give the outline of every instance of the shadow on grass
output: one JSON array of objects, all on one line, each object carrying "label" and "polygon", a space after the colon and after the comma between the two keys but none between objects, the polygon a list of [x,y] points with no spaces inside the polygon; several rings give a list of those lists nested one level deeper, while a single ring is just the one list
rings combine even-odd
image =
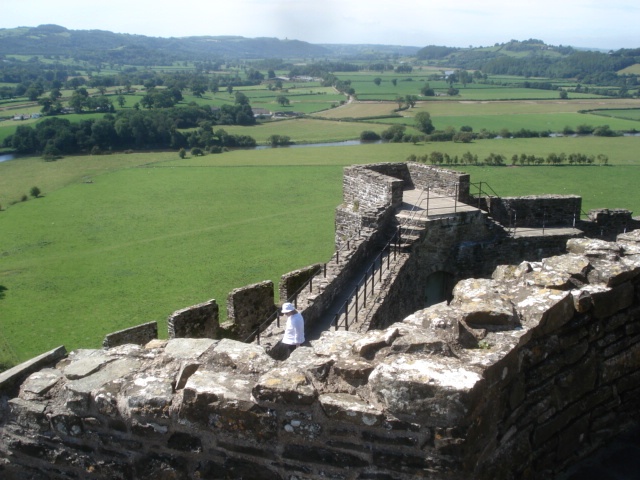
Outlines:
[{"label": "shadow on grass", "polygon": [[5,295],[5,293],[4,293],[7,289],[8,288],[1,285],[0,286],[0,299],[3,299]]}]

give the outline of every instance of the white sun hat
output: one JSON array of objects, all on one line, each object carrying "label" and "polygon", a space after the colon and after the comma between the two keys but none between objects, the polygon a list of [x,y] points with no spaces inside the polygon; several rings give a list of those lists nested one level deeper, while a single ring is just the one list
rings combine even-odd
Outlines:
[{"label": "white sun hat", "polygon": [[282,313],[286,313],[291,312],[296,310],[295,306],[291,303],[284,303],[282,306]]}]

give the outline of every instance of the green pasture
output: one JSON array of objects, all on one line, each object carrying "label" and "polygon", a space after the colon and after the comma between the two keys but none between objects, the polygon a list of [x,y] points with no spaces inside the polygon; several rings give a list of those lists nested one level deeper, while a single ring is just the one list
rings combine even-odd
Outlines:
[{"label": "green pasture", "polygon": [[[420,111],[430,112],[435,128],[442,129],[451,126],[458,129],[463,126],[471,126],[476,132],[483,128],[493,132],[506,128],[512,132],[523,129],[558,132],[568,126],[574,129],[579,125],[587,124],[593,126],[609,125],[613,130],[628,131],[640,128],[633,118],[634,111],[629,109],[640,105],[637,100],[621,100],[614,99],[606,101],[587,100],[581,101],[539,101],[535,102],[517,101],[503,102],[419,101],[414,108],[400,112],[403,118],[386,118],[372,121],[376,123],[414,125],[413,117]],[[357,103],[339,108],[343,117],[357,117]],[[614,106],[626,108],[608,116],[600,115],[598,109]],[[590,113],[577,113],[584,110]]]},{"label": "green pasture", "polygon": [[433,115],[440,116],[462,116],[491,115],[544,114],[575,113],[581,111],[601,109],[617,109],[640,108],[640,101],[636,99],[606,99],[570,100],[563,100],[557,99],[550,101],[501,101],[489,102],[456,100],[440,101],[421,101],[417,103],[416,109],[425,109]]},{"label": "green pasture", "polygon": [[606,110],[602,110],[592,113],[599,115],[610,117],[632,120],[636,121],[640,121],[640,108],[636,109]]},{"label": "green pasture", "polygon": [[19,362],[63,343],[68,348],[98,348],[105,334],[149,321],[158,321],[161,336],[166,336],[166,318],[171,312],[215,297],[225,317],[225,297],[231,289],[268,279],[277,283],[282,273],[328,259],[333,251],[334,208],[341,202],[342,168],[350,164],[405,161],[410,154],[424,155],[436,150],[458,156],[469,150],[481,158],[491,153],[545,155],[550,152],[608,154],[610,167],[456,167],[472,174],[472,182],[488,182],[501,196],[550,193],[583,194],[583,210],[599,207],[626,208],[640,212],[638,138],[569,138],[485,141],[468,144],[441,143],[423,144],[381,144],[344,147],[282,148],[239,151],[180,160],[176,152],[73,157],[47,163],[37,158],[24,158],[0,163],[0,192],[26,193],[33,184],[40,187],[44,197],[12,205],[0,213],[0,357]]},{"label": "green pasture", "polygon": [[[432,120],[435,127],[442,130],[450,125],[458,130],[463,126],[471,126],[475,132],[484,129],[498,133],[503,127],[513,132],[523,129],[542,131],[561,132],[564,127],[568,126],[575,130],[580,125],[586,124],[594,127],[609,125],[612,130],[627,131],[640,128],[640,124],[636,121],[594,115],[574,113],[559,113],[555,114],[501,115],[453,116],[440,117],[432,115]],[[394,118],[393,123],[401,123],[409,125],[414,125],[413,117],[404,116],[404,122]],[[382,123],[388,123],[384,119]]]},{"label": "green pasture", "polygon": [[358,139],[362,130],[375,130],[379,133],[387,127],[375,128],[368,124],[353,122],[345,122],[305,118],[267,122],[254,126],[243,127],[239,126],[222,126],[227,133],[253,136],[259,144],[267,144],[270,136],[275,135],[289,136],[293,143],[314,143],[335,142]]},{"label": "green pasture", "polygon": [[640,64],[634,64],[624,69],[619,71],[618,74],[623,74],[621,75],[628,74],[639,75],[640,73]]},{"label": "green pasture", "polygon": [[350,119],[367,118],[383,116],[396,115],[395,111],[398,107],[396,103],[386,102],[353,102],[353,103],[342,105],[337,108],[317,113],[314,117],[320,117],[334,119]]},{"label": "green pasture", "polygon": [[341,186],[339,169],[320,167],[173,167],[169,168],[151,167],[123,170],[95,178],[93,183],[79,183],[13,207],[2,214],[2,255],[0,279],[4,295],[0,317],[1,332],[15,359],[22,360],[60,344],[70,348],[99,346],[105,334],[134,325],[155,320],[159,322],[161,334],[166,338],[166,318],[173,311],[213,298],[217,299],[224,314],[226,297],[232,288],[268,279],[277,282],[282,273],[328,258],[332,254],[333,224],[332,214]]}]

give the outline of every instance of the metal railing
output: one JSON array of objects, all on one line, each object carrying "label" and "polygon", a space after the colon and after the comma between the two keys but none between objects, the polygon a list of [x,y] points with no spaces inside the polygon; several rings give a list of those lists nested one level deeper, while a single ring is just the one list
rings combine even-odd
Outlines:
[{"label": "metal railing", "polygon": [[334,319],[331,325],[337,330],[342,328],[348,332],[349,327],[361,320],[360,312],[367,307],[368,302],[375,301],[375,285],[382,283],[383,278],[383,274],[391,270],[391,257],[396,260],[399,250],[399,242],[400,236],[398,230],[369,265],[363,275],[349,294],[346,301],[341,304],[334,315]]},{"label": "metal railing", "polygon": [[[327,263],[323,263],[310,277],[306,282],[284,301],[294,304],[295,307],[298,308],[298,298],[301,293],[308,289],[308,293],[313,293],[313,285],[314,279],[321,273],[326,279],[327,269]],[[260,344],[260,334],[264,331],[275,321],[278,328],[280,327],[280,309],[276,307],[276,310],[263,321],[243,340],[246,343],[255,340],[258,345]],[[358,233],[350,237],[336,250],[331,259],[335,258],[336,265],[340,262],[340,253],[345,249],[350,250],[352,241],[361,236],[361,232],[359,229]]]},{"label": "metal railing", "polygon": [[510,236],[515,236],[517,232],[535,231],[543,236],[550,230],[560,228],[577,228],[576,223],[584,216],[588,216],[588,214],[582,210],[574,212],[571,220],[566,219],[566,223],[562,222],[560,224],[556,222],[551,225],[548,225],[548,219],[547,210],[546,207],[543,211],[541,222],[535,222],[535,224],[525,225],[522,224],[518,225],[517,212],[513,212],[513,214],[509,216],[509,225],[506,229]]},{"label": "metal railing", "polygon": [[348,331],[353,324],[362,322],[361,312],[366,309],[368,302],[375,300],[375,286],[382,282],[383,275],[391,269],[391,255],[394,261],[400,249],[402,235],[411,235],[421,228],[416,218],[426,215],[428,220],[429,215],[444,209],[449,210],[451,206],[434,207],[431,201],[443,198],[453,198],[454,202],[453,213],[457,212],[459,189],[459,183],[453,184],[454,194],[434,194],[434,189],[430,187],[421,190],[420,194],[408,212],[407,216],[403,217],[396,232],[368,267],[365,273],[350,293],[345,301],[336,311],[332,325],[336,331],[342,328]]},{"label": "metal railing", "polygon": [[[469,197],[477,199],[477,208],[481,210],[487,211],[487,208],[482,208],[482,202],[483,198],[491,197],[500,198],[500,196],[495,191],[488,183],[484,182],[480,182],[476,183],[470,183],[469,186],[470,186]],[[473,187],[475,190],[473,193],[472,190]]]}]

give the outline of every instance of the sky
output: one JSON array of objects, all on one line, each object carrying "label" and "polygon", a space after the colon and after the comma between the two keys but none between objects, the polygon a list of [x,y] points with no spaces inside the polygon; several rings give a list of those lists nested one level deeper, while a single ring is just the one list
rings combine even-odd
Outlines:
[{"label": "sky", "polygon": [[540,39],[547,44],[601,49],[640,48],[640,2],[636,0],[457,0],[236,0],[191,0],[184,3],[163,2],[156,0],[110,0],[102,3],[83,0],[21,0],[5,2],[0,19],[0,28],[57,24],[73,30],[96,29],[158,37],[214,36],[227,35],[301,40],[314,43],[378,44],[412,46],[438,45],[455,47],[488,46],[513,40]]}]

